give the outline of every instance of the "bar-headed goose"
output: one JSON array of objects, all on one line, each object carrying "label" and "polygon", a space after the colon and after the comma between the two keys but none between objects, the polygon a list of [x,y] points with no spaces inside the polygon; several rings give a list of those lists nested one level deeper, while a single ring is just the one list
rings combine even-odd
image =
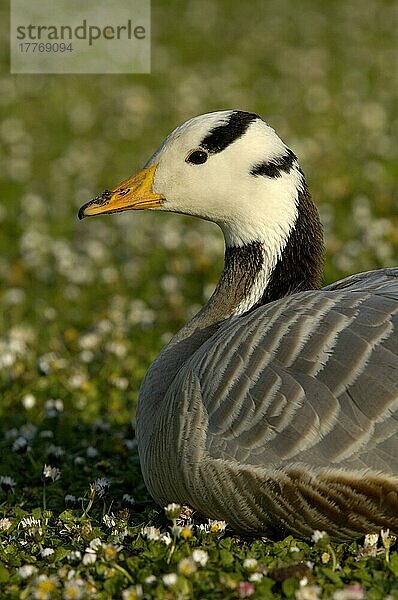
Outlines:
[{"label": "bar-headed goose", "polygon": [[337,539],[347,539],[382,528],[398,529],[398,267],[359,274],[320,289],[323,246],[321,224],[296,158],[271,127],[256,115],[234,109],[197,116],[171,132],[141,172],[81,207],[79,217],[129,210],[146,209],[182,213],[213,221],[221,227],[226,243],[224,271],[210,300],[171,340],[148,370],[140,391],[137,420],[137,435],[143,475],[151,495],[161,506],[173,501],[191,505],[205,516],[225,520],[237,531],[279,536],[289,533],[308,538],[315,529],[324,530]]}]

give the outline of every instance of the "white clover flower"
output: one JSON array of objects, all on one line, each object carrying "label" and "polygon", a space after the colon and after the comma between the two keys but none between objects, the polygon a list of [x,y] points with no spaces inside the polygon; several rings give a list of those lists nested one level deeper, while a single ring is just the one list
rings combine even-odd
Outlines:
[{"label": "white clover flower", "polygon": [[29,528],[36,527],[40,528],[41,526],[41,520],[39,519],[34,518],[33,516],[29,516],[22,519],[19,524],[21,526],[24,528]]},{"label": "white clover flower", "polygon": [[18,325],[13,327],[12,327],[9,333],[12,340],[17,341],[25,345],[29,344],[35,341],[36,337],[35,330],[29,325]]},{"label": "white clover flower", "polygon": [[177,519],[181,512],[181,505],[176,503],[171,503],[164,507],[164,509],[165,513],[168,518],[172,520],[173,520]]},{"label": "white clover flower", "polygon": [[[7,304],[22,304],[25,299],[25,293],[23,289],[15,287],[7,289],[3,296],[3,302]],[[21,352],[22,354],[22,349]]]},{"label": "white clover flower", "polygon": [[143,597],[143,590],[142,585],[138,584],[136,585],[128,588],[122,592],[122,600],[137,600]]},{"label": "white clover flower", "polygon": [[160,540],[161,535],[159,529],[153,526],[146,526],[141,529],[141,535],[147,539],[148,540],[152,541],[156,541]]},{"label": "white clover flower", "polygon": [[379,539],[379,534],[377,533],[368,533],[365,537],[363,547],[363,552],[360,551],[360,555],[363,553],[364,556],[376,556],[377,554],[377,546]]},{"label": "white clover flower", "polygon": [[123,342],[117,341],[111,341],[107,343],[105,347],[106,351],[113,354],[117,357],[122,359],[126,356],[127,352],[127,348],[125,344]]},{"label": "white clover flower", "polygon": [[60,469],[56,467],[51,467],[51,465],[49,465],[45,464],[43,468],[43,475],[45,479],[50,479],[54,482],[60,479],[61,473]]},{"label": "white clover flower", "polygon": [[20,340],[14,339],[15,340],[11,339],[9,340],[9,344],[8,346],[9,350],[17,355],[22,355],[24,352],[26,348],[25,344]]},{"label": "white clover flower", "polygon": [[384,544],[385,541],[389,539],[390,531],[389,529],[383,530],[385,529],[381,529],[380,534],[381,539],[383,544]]},{"label": "white clover flower", "polygon": [[21,578],[26,579],[37,573],[38,570],[36,566],[29,564],[27,564],[17,569],[18,574]]},{"label": "white clover flower", "polygon": [[321,587],[312,585],[310,586],[304,586],[299,588],[301,589],[296,590],[295,595],[296,600],[319,600],[321,592]]},{"label": "white clover flower", "polygon": [[11,528],[12,524],[9,518],[1,518],[0,521],[0,530],[2,531],[6,531]]},{"label": "white clover flower", "polygon": [[98,418],[96,418],[92,423],[93,426],[95,430],[105,431],[109,431],[110,427],[110,426],[109,422],[105,421],[100,417]]},{"label": "white clover flower", "polygon": [[[174,524],[171,528],[171,532],[173,536],[175,539],[179,539],[183,528],[181,526]],[[173,522],[174,523],[175,523],[174,519]]]},{"label": "white clover flower", "polygon": [[51,364],[52,360],[53,362],[54,356],[52,353],[48,353],[38,358],[38,367],[40,372],[46,375],[48,375],[51,371],[52,369]]},{"label": "white clover flower", "polygon": [[112,380],[113,385],[119,389],[124,390],[125,390],[128,388],[129,382],[128,378],[124,377],[117,377]]},{"label": "white clover flower", "polygon": [[168,546],[172,543],[172,539],[169,533],[167,532],[160,536],[160,541],[166,545],[167,546]]},{"label": "white clover flower", "polygon": [[106,526],[110,528],[116,526],[116,522],[113,514],[111,515],[105,514],[103,517],[103,521]]},{"label": "white clover flower", "polygon": [[256,583],[260,581],[263,577],[263,573],[257,572],[253,572],[249,577],[249,581],[253,583]]},{"label": "white clover flower", "polygon": [[91,350],[97,347],[100,341],[100,336],[99,336],[95,333],[87,333],[79,338],[78,342],[79,346],[82,350]]},{"label": "white clover flower", "polygon": [[57,312],[53,307],[47,306],[43,311],[43,315],[47,320],[52,321],[56,319],[57,317]]},{"label": "white clover flower", "polygon": [[86,549],[86,551],[92,550],[96,552],[97,551],[102,547],[102,543],[100,539],[98,538],[94,538],[94,539],[90,541],[89,548]]},{"label": "white clover flower", "polygon": [[311,538],[314,543],[316,543],[323,539],[327,533],[324,531],[315,530]]},{"label": "white clover flower", "polygon": [[87,548],[82,561],[85,566],[90,565],[95,563],[97,558],[97,553],[93,550],[91,548]]},{"label": "white clover flower", "polygon": [[160,281],[160,285],[164,292],[165,292],[169,295],[178,292],[181,288],[181,283],[179,278],[174,275],[168,274],[162,277]]},{"label": "white clover flower", "polygon": [[136,449],[138,444],[136,439],[124,439],[123,442],[126,448],[131,451],[135,449],[135,447]]},{"label": "white clover flower", "polygon": [[46,452],[47,456],[51,455],[57,458],[60,458],[65,455],[65,451],[62,447],[54,445],[55,444],[50,444],[47,449]]},{"label": "white clover flower", "polygon": [[363,600],[365,597],[365,591],[359,583],[355,583],[347,586],[340,590],[335,591],[332,596],[332,600]]},{"label": "white clover flower", "polygon": [[243,566],[246,570],[250,571],[254,571],[257,568],[258,562],[255,558],[248,558],[243,561]]},{"label": "white clover flower", "polygon": [[36,399],[34,395],[32,394],[27,394],[23,396],[21,401],[24,408],[28,410],[32,409],[35,405],[36,403]]},{"label": "white clover flower", "polygon": [[14,427],[8,430],[6,430],[4,435],[6,440],[16,439],[18,437],[19,433],[18,429]]},{"label": "white clover flower", "polygon": [[86,454],[88,458],[94,458],[98,456],[98,453],[97,449],[91,446],[89,446],[86,451]]},{"label": "white clover flower", "polygon": [[28,535],[37,535],[42,536],[43,532],[40,519],[36,519],[32,516],[28,517],[26,517],[21,520],[18,526],[18,527],[22,526],[27,532]]},{"label": "white clover flower", "polygon": [[65,503],[75,503],[76,501],[76,497],[74,495],[68,494],[66,494],[64,499]]},{"label": "white clover flower", "polygon": [[69,382],[70,386],[75,389],[80,389],[87,381],[87,377],[81,374],[74,374],[74,375],[70,377]]},{"label": "white clover flower", "polygon": [[67,556],[67,559],[74,562],[75,561],[77,562],[81,560],[81,552],[78,550],[71,550]]},{"label": "white clover flower", "polygon": [[111,320],[109,319],[101,319],[97,324],[96,329],[102,334],[110,333],[113,329],[113,324]]},{"label": "white clover flower", "polygon": [[135,500],[132,496],[128,494],[124,494],[122,498],[123,501],[127,503],[132,505],[135,504]]},{"label": "white clover flower", "polygon": [[28,422],[21,426],[19,431],[20,435],[26,439],[27,440],[31,440],[36,436],[38,429],[38,427],[32,423]]},{"label": "white clover flower", "polygon": [[12,451],[14,452],[18,452],[23,450],[27,450],[28,446],[28,442],[27,441],[24,437],[20,436],[15,439],[15,440],[12,446]]},{"label": "white clover flower", "polygon": [[82,362],[89,363],[94,359],[94,353],[90,350],[84,350],[80,352],[79,357]]},{"label": "white clover flower", "polygon": [[206,566],[207,562],[208,562],[209,556],[207,552],[201,549],[194,549],[192,553],[192,557],[193,561],[203,567]]},{"label": "white clover flower", "polygon": [[42,550],[41,553],[42,558],[46,558],[52,556],[54,553],[54,549],[52,548],[47,547]]},{"label": "white clover flower", "polygon": [[119,543],[119,544],[124,541],[124,540],[129,534],[129,532],[127,528],[126,527],[122,530],[120,530],[116,529],[112,532],[115,543]]},{"label": "white clover flower", "polygon": [[152,585],[157,582],[155,581],[157,580],[155,576],[153,575],[149,575],[144,579],[144,583],[147,585]]},{"label": "white clover flower", "polygon": [[14,492],[14,489],[16,485],[16,482],[12,477],[8,476],[0,476],[0,488],[6,491],[10,491]]},{"label": "white clover flower", "polygon": [[93,483],[92,485],[99,497],[101,498],[107,493],[108,489],[110,486],[110,480],[105,477],[100,477],[102,478],[97,478]]},{"label": "white clover flower", "polygon": [[6,369],[6,368],[10,367],[16,362],[17,358],[15,354],[8,351],[1,351],[0,354],[0,368]]},{"label": "white clover flower", "polygon": [[390,547],[396,540],[396,536],[394,534],[390,534],[390,530],[389,529],[385,530],[382,529],[380,533],[383,545],[386,549]]},{"label": "white clover flower", "polygon": [[118,270],[116,268],[112,267],[105,267],[101,269],[101,276],[104,282],[108,283],[113,283],[117,281],[119,276]]},{"label": "white clover flower", "polygon": [[176,573],[169,573],[164,575],[163,575],[162,579],[164,584],[168,587],[174,586],[177,583],[178,577]]},{"label": "white clover flower", "polygon": [[63,399],[53,399],[49,398],[45,403],[46,416],[51,418],[55,417],[61,412],[63,412],[64,408],[64,404],[62,400]]}]

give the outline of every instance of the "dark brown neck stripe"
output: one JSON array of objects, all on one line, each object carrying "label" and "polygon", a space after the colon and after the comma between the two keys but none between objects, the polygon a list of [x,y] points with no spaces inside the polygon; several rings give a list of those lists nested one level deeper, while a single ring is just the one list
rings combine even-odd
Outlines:
[{"label": "dark brown neck stripe", "polygon": [[293,293],[311,289],[319,289],[322,277],[323,257],[324,248],[322,230],[318,212],[310,197],[306,184],[303,181],[303,189],[298,192],[298,215],[295,225],[290,234],[286,245],[271,275],[263,296],[259,304],[264,304]]}]

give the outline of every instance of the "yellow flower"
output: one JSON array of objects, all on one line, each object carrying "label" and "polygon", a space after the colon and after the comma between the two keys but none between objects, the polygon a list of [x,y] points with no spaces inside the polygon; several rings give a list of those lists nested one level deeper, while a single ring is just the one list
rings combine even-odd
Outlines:
[{"label": "yellow flower", "polygon": [[178,572],[187,577],[193,574],[196,570],[196,566],[192,558],[184,558],[179,562],[178,567]]},{"label": "yellow flower", "polygon": [[122,592],[122,599],[125,600],[138,600],[143,597],[143,591],[142,586],[139,584],[133,587],[130,587]]},{"label": "yellow flower", "polygon": [[74,342],[78,339],[79,335],[79,332],[74,328],[70,327],[64,331],[64,337],[67,342]]},{"label": "yellow flower", "polygon": [[104,557],[106,561],[111,561],[115,560],[117,556],[117,552],[116,548],[112,545],[106,545],[104,548]]},{"label": "yellow flower", "polygon": [[222,583],[228,588],[231,590],[232,590],[236,589],[237,585],[237,582],[235,578],[231,575],[225,575],[220,579],[222,579]]},{"label": "yellow flower", "polygon": [[215,533],[220,533],[224,532],[226,527],[226,523],[225,521],[213,520],[209,519],[209,528],[210,532]]},{"label": "yellow flower", "polygon": [[34,597],[38,600],[50,600],[56,590],[58,583],[55,578],[49,578],[44,575],[40,577],[38,582],[34,591]]},{"label": "yellow flower", "polygon": [[181,529],[180,536],[185,540],[187,540],[191,538],[193,534],[192,529],[192,525],[186,525]]},{"label": "yellow flower", "polygon": [[92,384],[88,381],[83,381],[81,384],[80,388],[81,390],[87,392],[91,390]]},{"label": "yellow flower", "polygon": [[330,554],[327,552],[323,552],[321,556],[321,560],[323,564],[325,564],[329,562],[330,558]]},{"label": "yellow flower", "polygon": [[84,592],[84,588],[79,582],[73,581],[67,581],[64,588],[63,595],[64,600],[80,600],[83,596]]}]

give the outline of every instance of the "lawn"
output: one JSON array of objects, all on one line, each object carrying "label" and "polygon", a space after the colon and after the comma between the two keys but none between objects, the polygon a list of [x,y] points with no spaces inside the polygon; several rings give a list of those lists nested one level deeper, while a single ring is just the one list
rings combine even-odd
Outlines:
[{"label": "lawn", "polygon": [[[290,538],[280,541],[238,537],[221,522],[208,522],[186,509],[156,507],[142,482],[134,433],[134,418],[138,389],[144,373],[165,342],[210,295],[222,266],[223,242],[217,226],[180,216],[133,213],[77,221],[79,205],[140,169],[169,131],[192,115],[225,108],[239,108],[260,113],[297,154],[323,219],[326,241],[325,284],[349,273],[398,264],[397,163],[398,110],[397,95],[398,3],[390,0],[301,0],[172,2],[153,0],[152,69],[151,75],[7,75],[8,64],[3,52],[0,98],[1,195],[0,210],[0,598],[113,598],[294,598],[301,600],[332,597],[336,600],[398,598],[398,554],[393,536],[372,537],[337,546],[319,531],[308,543]],[[5,28],[9,19],[4,6],[1,22]]]}]

